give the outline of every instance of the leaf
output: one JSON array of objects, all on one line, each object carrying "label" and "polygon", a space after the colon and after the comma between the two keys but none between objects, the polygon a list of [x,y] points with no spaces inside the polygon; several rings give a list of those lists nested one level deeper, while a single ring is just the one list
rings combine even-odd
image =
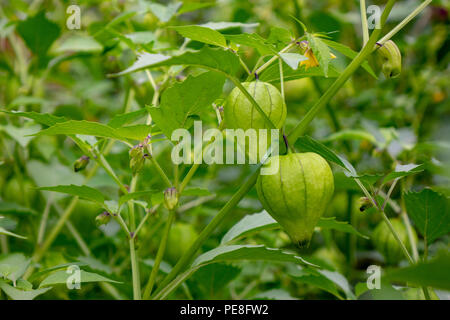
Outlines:
[{"label": "leaf", "polygon": [[404,194],[404,200],[408,214],[414,222],[416,226],[429,244],[441,236],[450,232],[449,198],[445,197],[445,196],[430,189],[424,189],[419,192],[408,192]]},{"label": "leaf", "polygon": [[5,214],[11,214],[15,215],[20,214],[30,214],[34,215],[38,213],[32,209],[25,207],[22,206],[16,203],[6,202],[0,201],[0,213]]},{"label": "leaf", "polygon": [[[287,64],[283,60],[283,73],[284,81],[288,81],[310,77],[324,77],[324,72],[320,67],[304,68],[299,68],[296,70],[293,69]],[[276,83],[280,81],[279,63],[274,63],[269,66],[259,77],[260,80],[267,82]],[[334,78],[338,77],[340,73],[336,69],[333,65],[330,65],[329,68],[328,78]]]},{"label": "leaf", "polygon": [[24,274],[30,263],[31,259],[27,258],[21,253],[11,253],[13,254],[8,254],[0,257],[0,276],[15,282]]},{"label": "leaf", "polygon": [[391,281],[401,281],[418,285],[419,286],[428,286],[449,291],[450,289],[450,279],[448,271],[450,270],[450,255],[448,251],[441,252],[433,259],[426,262],[419,262],[418,264],[391,271],[386,274],[386,278]]},{"label": "leaf", "polygon": [[115,128],[121,127],[125,125],[135,121],[147,115],[149,111],[145,108],[142,109],[139,109],[139,110],[121,114],[116,115],[108,122],[108,126]]},{"label": "leaf", "polygon": [[1,280],[0,281],[0,289],[2,289],[5,293],[7,295],[12,299],[15,300],[32,300],[36,298],[38,296],[52,289],[52,287],[40,289],[32,290],[20,290],[12,286]]},{"label": "leaf", "polygon": [[87,135],[120,140],[125,140],[129,139],[136,140],[143,140],[152,130],[151,126],[145,125],[137,125],[125,127],[115,128],[96,122],[81,120],[71,120],[58,123],[50,127],[35,134],[36,136],[45,135]]},{"label": "leaf", "polygon": [[364,130],[352,129],[346,129],[332,134],[327,137],[325,141],[329,141],[350,140],[366,140],[370,142],[375,144],[376,142],[376,138],[370,133]]},{"label": "leaf", "polygon": [[323,275],[316,270],[309,268],[304,268],[300,266],[297,266],[297,269],[292,270],[289,274],[289,276],[301,282],[318,288],[332,294],[342,300],[342,296],[339,292],[337,285],[334,282],[324,275]]},{"label": "leaf", "polygon": [[240,66],[239,60],[237,56],[228,50],[226,51],[220,48],[213,48],[206,46],[198,51],[188,51],[180,55],[172,57],[164,56],[159,54],[153,55],[147,53],[142,55],[134,65],[121,72],[109,76],[119,76],[144,69],[145,68],[154,68],[166,66],[181,65],[188,65],[195,66],[224,73],[228,75],[234,75],[239,70]]},{"label": "leaf", "polygon": [[92,37],[87,35],[82,35],[74,34],[69,37],[62,42],[54,51],[58,54],[69,52],[99,52],[103,50],[103,46]]},{"label": "leaf", "polygon": [[277,51],[273,45],[267,42],[267,40],[263,38],[258,34],[254,33],[251,34],[247,33],[232,35],[225,35],[225,38],[230,41],[237,44],[246,46],[257,49],[260,54],[262,55],[277,54]]},{"label": "leaf", "polygon": [[[220,244],[226,244],[261,231],[277,229],[280,228],[278,222],[271,217],[264,209],[262,212],[246,216],[233,226],[223,237]],[[336,221],[334,217],[322,217],[319,221],[317,227],[325,229],[331,229],[356,235],[366,238],[368,237],[360,233],[352,226],[346,222]]]},{"label": "leaf", "polygon": [[300,54],[294,53],[281,53],[279,54],[281,58],[291,69],[296,70],[298,69],[299,65],[300,62],[303,61],[307,60],[308,58]]},{"label": "leaf", "polygon": [[[27,125],[20,127],[16,127],[10,124],[4,126],[0,126],[0,129],[4,131],[19,144],[22,148],[26,148],[29,143],[35,137],[29,135],[32,135],[39,131],[42,127],[39,125]],[[30,124],[32,123],[27,123]]]},{"label": "leaf", "polygon": [[223,237],[221,241],[221,244],[229,243],[230,242],[247,236],[254,233],[264,230],[276,229],[279,228],[279,224],[264,210],[264,211],[250,215],[247,215],[243,218],[230,229]]},{"label": "leaf", "polygon": [[195,287],[195,291],[199,291],[204,296],[206,296],[210,299],[216,299],[221,297],[221,294],[225,294],[223,289],[233,280],[238,276],[241,271],[239,267],[227,264],[221,263],[211,265],[207,265],[199,269],[191,278],[189,285],[190,288]]},{"label": "leaf", "polygon": [[192,12],[197,10],[202,9],[209,7],[215,6],[217,4],[214,2],[206,2],[202,3],[188,2],[184,2],[182,6],[178,11],[178,15],[184,14],[185,13]]},{"label": "leaf", "polygon": [[199,256],[192,264],[193,267],[204,265],[212,263],[223,262],[240,261],[244,260],[257,261],[286,262],[292,262],[298,264],[302,264],[313,265],[293,253],[283,251],[279,249],[268,248],[263,245],[229,245],[227,246],[221,246],[211,250]]},{"label": "leaf", "polygon": [[324,145],[308,136],[303,136],[296,140],[295,147],[299,149],[303,152],[313,152],[318,154],[328,161],[332,162],[340,166],[348,171],[352,175],[357,176],[356,171],[352,165],[345,159],[335,154],[332,150],[328,148]]},{"label": "leaf", "polygon": [[307,33],[307,38],[310,46],[319,63],[320,68],[323,70],[325,77],[328,77],[328,73],[329,65],[331,61],[331,53],[327,45],[319,38],[311,34]]},{"label": "leaf", "polygon": [[4,110],[0,110],[0,112],[2,112],[15,116],[19,116],[31,119],[36,121],[37,123],[42,124],[48,126],[52,126],[58,123],[67,121],[67,118],[63,117],[58,117],[50,114],[33,112],[10,111]]},{"label": "leaf", "polygon": [[330,229],[339,231],[356,235],[366,239],[369,239],[369,237],[357,231],[353,226],[348,223],[344,221],[339,221],[335,220],[335,217],[322,217],[319,221],[317,225],[317,227],[324,229]]},{"label": "leaf", "polygon": [[148,43],[156,41],[157,37],[156,36],[153,32],[149,31],[139,31],[131,33],[123,35],[128,39],[130,40],[135,44],[148,44]]},{"label": "leaf", "polygon": [[252,297],[252,299],[261,300],[297,300],[297,298],[292,297],[289,292],[283,289],[272,289],[270,290],[269,290],[258,293]]},{"label": "leaf", "polygon": [[19,238],[23,239],[27,239],[26,237],[16,234],[7,230],[2,227],[0,227],[0,234],[1,234],[5,235]]},{"label": "leaf", "polygon": [[177,83],[173,86],[165,90],[161,98],[161,102],[159,107],[153,107],[149,108],[150,113],[155,123],[163,132],[167,138],[171,139],[172,133],[175,129],[182,128],[189,129],[192,125],[196,116],[201,118],[211,107],[212,103],[221,95],[223,86],[226,78],[220,74],[212,72],[206,72],[195,77],[191,76],[181,83]]},{"label": "leaf", "polygon": [[173,26],[169,28],[176,30],[179,33],[184,37],[196,41],[217,46],[226,48],[227,44],[225,38],[222,34],[215,30],[206,27],[195,25],[190,25],[186,26]]},{"label": "leaf", "polygon": [[[341,53],[347,57],[351,59],[354,59],[357,55],[359,53],[346,46],[340,43],[335,42],[328,39],[321,39],[322,43],[323,42],[330,47]],[[377,77],[375,73],[367,61],[364,61],[361,65],[361,67],[365,69],[368,73],[376,79],[377,79]]]},{"label": "leaf", "polygon": [[[61,270],[53,273],[48,276],[40,283],[39,288],[59,284],[66,284],[68,277],[73,276],[65,270]],[[96,273],[93,273],[82,270],[80,270],[80,283],[97,282],[103,282],[120,283],[120,282],[110,279]]]},{"label": "leaf", "polygon": [[105,197],[101,192],[96,189],[86,186],[79,186],[71,184],[72,185],[61,185],[49,187],[41,187],[37,189],[41,190],[50,191],[63,193],[72,195],[95,202],[103,204]]},{"label": "leaf", "polygon": [[233,28],[254,28],[260,25],[258,24],[260,23],[250,23],[230,22],[209,22],[204,24],[200,25],[201,26],[209,28],[216,30],[223,30]]},{"label": "leaf", "polygon": [[120,197],[118,204],[120,206],[127,202],[127,201],[140,198],[147,197],[151,198],[152,195],[158,192],[162,192],[163,191],[151,190],[147,190],[143,191],[139,191],[126,194]]},{"label": "leaf", "polygon": [[45,56],[52,43],[57,39],[60,33],[60,29],[58,25],[48,20],[45,15],[45,11],[41,11],[34,16],[30,17],[25,20],[20,22],[17,26],[17,30],[20,35],[24,40],[28,48],[36,55],[41,58]]},{"label": "leaf", "polygon": [[183,2],[174,2],[176,3],[171,3],[167,5],[163,5],[158,3],[149,3],[148,6],[149,8],[156,17],[162,22],[167,22],[177,13],[178,9],[182,6]]},{"label": "leaf", "polygon": [[383,180],[383,184],[384,184],[393,180],[396,179],[404,177],[424,171],[424,165],[409,164],[405,165],[398,164],[396,167],[394,172],[392,172],[386,176]]}]

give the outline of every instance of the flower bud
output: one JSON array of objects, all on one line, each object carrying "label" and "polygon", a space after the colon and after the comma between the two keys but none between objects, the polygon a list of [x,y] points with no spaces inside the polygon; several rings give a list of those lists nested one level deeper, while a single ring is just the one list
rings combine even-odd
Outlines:
[{"label": "flower bud", "polygon": [[169,188],[164,191],[164,203],[165,207],[169,210],[172,210],[177,206],[178,202],[178,192],[176,188],[172,187],[173,188]]},{"label": "flower bud", "polygon": [[74,171],[77,172],[78,172],[85,169],[89,162],[90,158],[87,156],[84,155],[78,159],[74,162]]},{"label": "flower bud", "polygon": [[402,64],[402,60],[401,53],[399,49],[395,43],[391,40],[389,40],[380,47],[377,52],[380,57],[382,61],[382,71],[386,78],[395,78],[399,76],[401,72]]},{"label": "flower bud", "polygon": [[109,212],[105,211],[104,211],[95,218],[95,220],[97,227],[107,224],[110,220],[111,218],[111,214]]},{"label": "flower bud", "polygon": [[133,175],[135,175],[143,168],[145,160],[144,152],[144,148],[142,144],[139,144],[135,146],[129,151],[130,159],[130,167],[132,170]]},{"label": "flower bud", "polygon": [[362,197],[359,199],[360,207],[360,211],[362,212],[372,207],[373,205],[372,201],[368,198],[366,197]]}]

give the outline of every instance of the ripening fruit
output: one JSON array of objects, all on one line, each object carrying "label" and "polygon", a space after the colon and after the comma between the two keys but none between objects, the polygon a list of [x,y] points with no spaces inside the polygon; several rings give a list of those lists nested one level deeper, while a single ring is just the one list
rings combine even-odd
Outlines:
[{"label": "ripening fruit", "polygon": [[[379,252],[383,255],[385,259],[388,264],[396,264],[401,261],[404,257],[400,244],[396,240],[392,234],[389,228],[383,220],[377,226],[373,232],[372,236],[372,240],[373,244],[377,250]],[[400,239],[403,243],[408,249],[409,240],[406,228],[400,219],[395,218],[390,220],[391,224],[398,234]],[[415,233],[413,229],[413,235],[417,240],[417,236]]]},{"label": "ripening fruit", "polygon": [[271,157],[265,165],[272,165],[272,161],[279,161],[279,168],[277,173],[272,175],[260,175],[256,185],[259,198],[263,206],[270,215],[277,221],[290,237],[292,241],[300,246],[308,245],[314,230],[314,229],[332,197],[334,190],[334,179],[331,169],[325,159],[315,153],[307,152],[309,153],[291,153],[284,155]]},{"label": "ripening fruit", "polygon": [[[234,129],[243,129],[244,131],[251,128],[257,129],[257,137],[258,143],[250,146],[248,142],[246,144],[246,152],[250,159],[254,159],[261,160],[261,156],[257,156],[260,151],[262,157],[266,151],[270,144],[270,127],[262,116],[246,96],[241,92],[239,88],[234,88],[231,92],[226,101],[224,108],[224,117],[227,128]],[[271,84],[260,81],[255,81],[251,82],[246,82],[242,83],[243,87],[249,92],[261,108],[277,129],[281,129],[284,124],[287,112],[286,106],[279,90]],[[267,136],[267,142],[259,138],[259,129],[268,129]]]},{"label": "ripening fruit", "polygon": [[192,225],[186,223],[178,222],[173,225],[171,229],[168,237],[165,255],[164,259],[168,261],[174,265],[181,257],[190,247],[197,238],[198,234]]},{"label": "ripening fruit", "polygon": [[386,78],[394,78],[399,76],[401,72],[402,66],[402,58],[401,53],[399,49],[395,43],[391,40],[389,40],[380,47],[377,51],[378,55],[382,58],[382,71]]}]

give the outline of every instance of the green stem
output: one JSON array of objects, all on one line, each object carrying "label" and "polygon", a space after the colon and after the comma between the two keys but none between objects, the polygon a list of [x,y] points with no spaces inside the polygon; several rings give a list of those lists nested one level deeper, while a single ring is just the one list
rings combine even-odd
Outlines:
[{"label": "green stem", "polygon": [[389,40],[396,34],[407,24],[425,9],[432,1],[433,0],[426,0],[420,5],[409,15],[396,26],[388,33],[381,39],[377,42],[382,45],[383,44]]},{"label": "green stem", "polygon": [[375,29],[372,33],[367,43],[355,58],[322,96],[314,106],[307,113],[289,135],[288,138],[295,142],[305,131],[310,122],[314,119],[318,112],[334,97],[337,92],[373,51],[375,45],[383,27],[392,8],[396,1],[397,0],[389,0],[380,19],[380,29]]},{"label": "green stem", "polygon": [[153,287],[155,283],[156,277],[159,270],[160,264],[163,258],[167,244],[167,242],[171,227],[175,219],[175,210],[169,210],[169,214],[164,231],[158,250],[150,276],[143,295],[144,300],[149,300]]},{"label": "green stem", "polygon": [[260,167],[258,168],[231,198],[211,221],[200,234],[196,240],[178,262],[171,271],[165,278],[159,287],[155,294],[171,282],[181,272],[189,265],[193,259],[195,254],[200,248],[204,242],[225,219],[232,210],[251,189],[255,184],[259,175]]},{"label": "green stem", "polygon": [[137,252],[135,246],[135,240],[136,239],[133,238],[129,239],[130,255],[132,271],[133,293],[134,300],[141,300],[141,297],[140,280],[138,263]]},{"label": "green stem", "polygon": [[363,45],[366,45],[369,39],[369,34],[367,17],[366,12],[366,5],[365,0],[360,0],[360,12],[362,25],[363,41]]},{"label": "green stem", "polygon": [[172,187],[172,183],[166,174],[157,161],[152,154],[151,156],[150,154],[150,160],[154,166],[155,166],[156,170],[166,185],[168,187]]}]

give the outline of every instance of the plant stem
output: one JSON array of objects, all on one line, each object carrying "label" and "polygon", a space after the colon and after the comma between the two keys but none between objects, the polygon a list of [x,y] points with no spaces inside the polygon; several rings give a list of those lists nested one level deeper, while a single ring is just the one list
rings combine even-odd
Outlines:
[{"label": "plant stem", "polygon": [[396,34],[407,24],[425,9],[432,1],[433,0],[426,0],[421,4],[409,15],[396,26],[388,33],[382,38],[377,42],[382,45],[383,44],[389,40]]},{"label": "plant stem", "polygon": [[363,43],[364,47],[367,43],[369,39],[369,33],[367,17],[366,10],[366,5],[365,0],[360,0],[360,11],[362,27],[363,41]]},{"label": "plant stem", "polygon": [[130,256],[132,271],[133,293],[134,300],[141,300],[141,297],[140,280],[138,262],[136,249],[135,246],[135,238],[130,238],[129,241],[130,252]]},{"label": "plant stem", "polygon": [[150,160],[154,166],[155,166],[156,170],[164,182],[167,187],[172,187],[172,183],[166,174],[157,161],[152,154],[151,156],[150,154]]},{"label": "plant stem", "polygon": [[292,144],[304,133],[307,127],[321,109],[334,97],[337,92],[373,51],[374,47],[383,27],[392,8],[396,1],[397,0],[389,0],[384,10],[380,19],[380,29],[375,29],[372,33],[368,41],[364,47],[342,73],[322,96],[318,101],[308,112],[302,119],[299,124],[295,127],[287,138],[293,140]]},{"label": "plant stem", "polygon": [[159,270],[160,264],[163,258],[167,244],[167,242],[171,227],[175,219],[175,210],[169,210],[169,214],[161,241],[158,250],[150,276],[147,284],[145,288],[143,298],[147,301],[150,297],[153,287],[155,283],[156,277]]},{"label": "plant stem", "polygon": [[159,287],[155,294],[156,294],[174,279],[181,272],[186,268],[193,259],[195,254],[204,242],[224,220],[232,210],[252,188],[256,182],[259,174],[260,165],[258,168],[231,198],[211,221],[200,234],[196,240],[187,251],[180,259],[171,271],[165,278]]}]

